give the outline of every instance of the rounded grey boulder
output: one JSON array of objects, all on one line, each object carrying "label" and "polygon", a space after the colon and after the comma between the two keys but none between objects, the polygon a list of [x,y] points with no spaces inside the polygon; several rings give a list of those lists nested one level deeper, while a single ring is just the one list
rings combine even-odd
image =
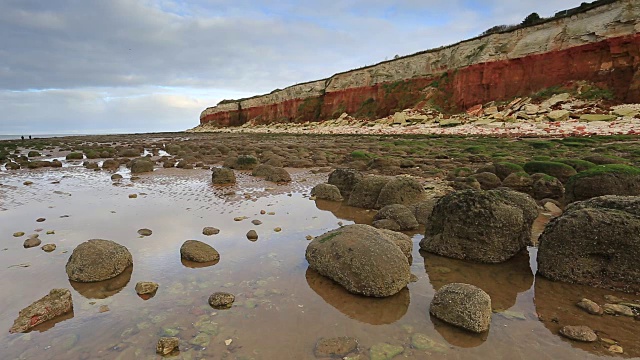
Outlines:
[{"label": "rounded grey boulder", "polygon": [[361,179],[355,186],[352,191],[348,201],[349,206],[372,209],[376,206],[378,197],[383,188],[391,179],[387,177],[373,175],[371,176],[367,176]]},{"label": "rounded grey boulder", "polygon": [[312,188],[311,192],[311,196],[315,196],[318,199],[332,201],[343,201],[343,198],[338,187],[334,185],[330,184],[318,184]]},{"label": "rounded grey boulder", "polygon": [[132,255],[126,247],[109,240],[96,239],[92,239],[78,245],[73,251],[66,265],[66,271],[70,280],[81,282],[94,282],[106,280],[113,278],[122,273],[127,268],[133,265]]},{"label": "rounded grey boulder", "polygon": [[424,194],[424,187],[415,179],[408,176],[396,176],[386,183],[381,190],[376,203],[375,208],[382,208],[388,205],[397,204],[410,205],[420,201]]},{"label": "rounded grey boulder", "polygon": [[364,177],[362,173],[354,169],[337,169],[330,173],[328,180],[329,184],[337,186],[341,193],[344,198],[348,197],[351,193],[355,187],[362,179]]},{"label": "rounded grey boulder", "polygon": [[348,225],[316,237],[307,247],[306,256],[310,268],[342,285],[349,292],[367,296],[384,297],[396,294],[408,284],[410,279],[409,263],[403,251],[382,231],[367,225]]},{"label": "rounded grey boulder", "polygon": [[413,213],[410,209],[403,205],[397,204],[392,205],[388,205],[382,208],[374,217],[374,221],[386,219],[396,222],[401,230],[412,230],[418,228],[419,225]]},{"label": "rounded grey boulder", "polygon": [[182,258],[186,260],[201,263],[217,261],[220,259],[220,255],[214,248],[207,244],[196,240],[188,240],[183,243],[180,249],[180,253]]},{"label": "rounded grey boulder", "polygon": [[532,225],[537,215],[538,209],[536,203],[527,195],[507,190],[497,190],[483,191],[465,190],[449,194],[441,198],[434,208],[426,225],[425,237],[420,243],[420,247],[425,250],[443,256],[460,259],[466,259],[486,263],[499,263],[507,260],[525,248],[530,242]]},{"label": "rounded grey boulder", "polygon": [[488,330],[490,325],[492,309],[490,296],[481,289],[472,285],[460,283],[452,283],[444,286],[436,292],[430,306],[429,312],[437,318],[448,323],[475,333],[480,333]]}]

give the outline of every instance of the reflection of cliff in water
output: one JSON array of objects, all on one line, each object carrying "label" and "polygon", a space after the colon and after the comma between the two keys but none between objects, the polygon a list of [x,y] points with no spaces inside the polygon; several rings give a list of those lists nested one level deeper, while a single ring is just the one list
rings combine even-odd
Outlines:
[{"label": "reflection of cliff in water", "polygon": [[328,278],[321,275],[314,270],[308,268],[306,272],[306,279],[309,287],[321,297],[326,302],[350,318],[373,325],[390,324],[402,318],[406,313],[408,309],[410,301],[410,294],[407,288],[402,289],[399,293],[389,297],[381,298],[367,297],[359,295],[351,294],[340,285]]},{"label": "reflection of cliff in water", "polygon": [[559,335],[560,328],[567,325],[587,325],[596,332],[600,338],[614,339],[624,349],[624,353],[618,356],[633,357],[640,357],[640,341],[638,341],[638,329],[640,329],[640,322],[631,317],[606,315],[600,316],[590,314],[574,305],[583,298],[587,298],[601,305],[606,304],[605,295],[614,295],[629,302],[638,303],[638,296],[585,286],[551,281],[541,276],[537,275],[535,279],[535,293],[534,304],[540,320],[551,333],[557,335],[572,346],[599,355],[613,355],[606,349],[610,346],[600,341],[593,343],[583,343],[566,339]]},{"label": "reflection of cliff in water", "polygon": [[345,202],[321,200],[317,199],[315,202],[316,206],[319,210],[328,211],[334,214],[337,218],[352,221],[359,224],[371,224],[375,211],[368,211],[365,209],[348,206]]},{"label": "reflection of cliff in water", "polygon": [[534,277],[529,264],[529,256],[527,252],[521,252],[508,261],[498,264],[484,264],[448,258],[426,252],[419,251],[424,260],[425,269],[433,287],[436,291],[446,284],[453,283],[465,283],[477,286],[489,294],[492,302],[492,309],[497,310],[505,310],[511,308],[516,302],[517,295],[530,289],[533,284]]},{"label": "reflection of cliff in water", "polygon": [[74,289],[80,294],[86,298],[91,299],[104,299],[119,293],[130,281],[133,269],[133,266],[129,266],[123,273],[111,279],[105,281],[85,283],[69,280],[69,282]]},{"label": "reflection of cliff in water", "polygon": [[430,315],[431,322],[432,322],[436,331],[450,344],[458,347],[467,348],[472,348],[483,344],[487,339],[490,330],[479,334],[471,332],[447,323],[434,317],[435,316]]}]

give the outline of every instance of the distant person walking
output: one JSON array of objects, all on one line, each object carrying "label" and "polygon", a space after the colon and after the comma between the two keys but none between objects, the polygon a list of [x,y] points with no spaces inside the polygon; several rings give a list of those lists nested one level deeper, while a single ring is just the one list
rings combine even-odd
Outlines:
[{"label": "distant person walking", "polygon": [[24,141],[25,137],[24,139],[24,136],[21,136],[21,140]]},{"label": "distant person walking", "polygon": [[29,134],[29,140],[33,139],[32,138],[31,134],[30,136]]}]

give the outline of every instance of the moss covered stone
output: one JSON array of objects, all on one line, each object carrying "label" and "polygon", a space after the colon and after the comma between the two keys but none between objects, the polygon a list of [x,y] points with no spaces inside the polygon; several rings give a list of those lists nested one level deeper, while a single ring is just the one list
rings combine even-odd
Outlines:
[{"label": "moss covered stone", "polygon": [[575,169],[569,165],[562,163],[558,162],[546,161],[532,161],[526,163],[523,168],[526,172],[530,174],[539,173],[546,174],[554,177],[565,183],[569,178],[577,173]]},{"label": "moss covered stone", "polygon": [[596,166],[572,176],[565,185],[565,202],[568,203],[589,199],[593,197],[607,195],[625,195],[636,196],[640,195],[640,168],[619,164],[609,164]]}]

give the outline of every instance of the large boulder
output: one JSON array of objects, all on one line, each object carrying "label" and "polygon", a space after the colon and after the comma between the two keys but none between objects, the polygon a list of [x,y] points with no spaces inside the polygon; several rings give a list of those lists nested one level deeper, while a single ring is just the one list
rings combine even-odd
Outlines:
[{"label": "large boulder", "polygon": [[565,185],[565,203],[568,204],[575,201],[586,200],[590,198],[606,195],[624,195],[635,196],[640,195],[640,168],[618,164],[612,164],[608,165],[600,165],[579,173],[571,177]]},{"label": "large boulder", "polygon": [[396,176],[386,183],[381,190],[375,205],[375,208],[382,208],[388,205],[396,204],[409,205],[413,204],[421,200],[424,194],[424,189],[422,184],[412,177],[404,176]]},{"label": "large boulder", "polygon": [[422,225],[425,225],[435,206],[441,196],[430,195],[426,199],[419,202],[408,207],[412,210],[418,223]]},{"label": "large boulder", "polygon": [[337,186],[341,193],[344,198],[347,198],[351,193],[357,184],[361,181],[364,176],[362,173],[354,169],[337,169],[330,173],[328,180],[328,184]]},{"label": "large boulder", "polygon": [[481,289],[472,285],[460,283],[452,283],[444,286],[436,292],[430,306],[429,312],[434,316],[439,319],[453,325],[475,333],[480,333],[488,330],[490,325],[492,309],[491,304],[491,299],[488,294]]},{"label": "large boulder", "polygon": [[343,198],[338,187],[334,185],[330,184],[326,184],[322,183],[324,184],[319,184],[313,187],[310,194],[318,199],[322,200],[335,201],[343,201]]},{"label": "large boulder", "polygon": [[537,257],[538,273],[552,280],[580,284],[635,293],[640,292],[640,267],[637,262],[640,257],[640,196],[605,196],[574,203],[567,207],[562,215],[552,220],[545,228],[539,239],[539,249]]},{"label": "large boulder", "polygon": [[499,190],[481,191],[465,190],[449,194],[440,199],[436,205],[426,225],[425,237],[420,243],[420,247],[425,250],[443,256],[460,259],[465,259],[487,263],[499,263],[505,261],[524,249],[530,242],[532,224],[537,214],[537,207],[534,201],[526,195],[507,190]]},{"label": "large boulder", "polygon": [[126,268],[133,265],[132,255],[126,247],[109,240],[93,239],[82,243],[74,249],[66,265],[66,272],[70,280],[81,282],[94,282],[101,281],[113,278],[125,271]]},{"label": "large boulder", "polygon": [[397,204],[393,205],[388,205],[382,208],[374,217],[374,226],[376,221],[385,219],[393,221],[398,224],[400,231],[417,229],[419,225],[413,213],[410,209],[403,205]]},{"label": "large boulder", "polygon": [[350,206],[362,208],[375,208],[380,193],[384,187],[390,180],[390,178],[381,176],[377,176],[367,176],[363,178],[358,182],[349,196],[348,205]]},{"label": "large boulder", "polygon": [[393,242],[383,232],[368,225],[350,225],[326,233],[315,238],[307,247],[306,256],[310,268],[342,285],[345,289],[352,293],[376,297],[386,297],[397,293],[409,283],[410,277],[409,263],[398,245]]},{"label": "large boulder", "polygon": [[18,318],[14,322],[9,331],[11,333],[21,333],[26,332],[32,328],[44,322],[73,311],[73,304],[71,294],[68,289],[53,289],[47,295],[33,303],[19,312]]},{"label": "large boulder", "polygon": [[234,184],[236,183],[236,178],[233,170],[224,167],[220,168],[215,168],[215,167],[211,169],[212,171],[212,183],[217,185]]},{"label": "large boulder", "polygon": [[137,174],[136,173],[152,172],[154,169],[154,164],[150,159],[146,158],[139,158],[131,161],[129,165],[130,165],[131,173]]},{"label": "large boulder", "polygon": [[220,260],[220,254],[214,248],[207,244],[203,242],[195,240],[188,240],[183,243],[180,249],[181,258],[190,261],[200,263],[212,262]]}]

